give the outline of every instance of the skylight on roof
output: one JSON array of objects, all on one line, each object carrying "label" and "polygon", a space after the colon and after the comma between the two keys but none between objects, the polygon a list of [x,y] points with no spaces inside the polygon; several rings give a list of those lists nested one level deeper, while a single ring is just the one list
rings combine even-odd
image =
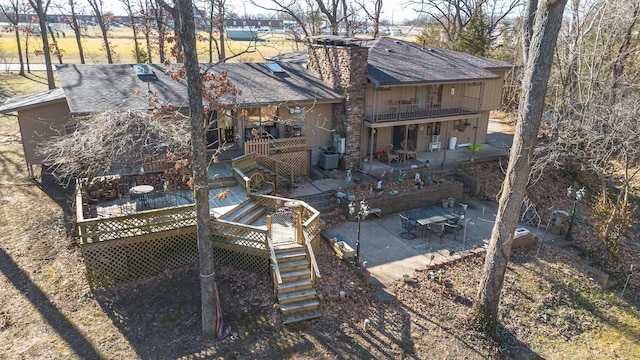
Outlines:
[{"label": "skylight on roof", "polygon": [[154,73],[150,65],[146,64],[134,64],[133,67],[135,72],[137,76],[146,75],[153,75]]},{"label": "skylight on roof", "polygon": [[266,63],[267,68],[273,73],[284,73],[285,71],[279,64],[275,63]]}]

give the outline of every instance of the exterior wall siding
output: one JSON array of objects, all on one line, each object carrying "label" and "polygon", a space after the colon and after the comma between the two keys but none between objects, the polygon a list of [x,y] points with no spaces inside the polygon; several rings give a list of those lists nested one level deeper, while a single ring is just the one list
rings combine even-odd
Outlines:
[{"label": "exterior wall siding", "polygon": [[41,164],[45,157],[38,152],[38,148],[53,136],[64,134],[64,126],[68,123],[71,118],[69,114],[69,108],[66,102],[45,105],[34,108],[19,111],[18,117],[25,155],[26,160],[30,164]]}]

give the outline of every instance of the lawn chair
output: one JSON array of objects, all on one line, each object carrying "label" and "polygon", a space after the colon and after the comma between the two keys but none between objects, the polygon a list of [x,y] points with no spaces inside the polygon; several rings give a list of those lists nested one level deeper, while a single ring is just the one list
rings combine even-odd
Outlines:
[{"label": "lawn chair", "polygon": [[402,226],[405,231],[401,233],[401,237],[404,239],[410,240],[415,239],[416,235],[413,231],[417,230],[417,222],[404,213],[400,213],[401,223],[402,221]]},{"label": "lawn chair", "polygon": [[417,153],[416,149],[411,140],[407,140],[406,142],[404,141],[401,142],[401,145],[405,152],[405,160],[407,160],[411,158],[416,159],[417,155]]},{"label": "lawn chair", "polygon": [[460,215],[457,219],[453,219],[448,221],[445,223],[443,223],[444,227],[444,231],[453,231],[454,233],[454,241],[457,240],[457,236],[458,230],[462,229],[463,228],[463,224],[462,223],[464,219],[465,215]]},{"label": "lawn chair", "polygon": [[400,160],[400,156],[399,155],[394,149],[394,148],[393,144],[385,144],[382,148],[382,150],[387,158],[389,166],[392,160],[398,161]]},{"label": "lawn chair", "polygon": [[440,238],[440,244],[442,244],[445,231],[445,224],[443,223],[433,223],[435,224],[431,224],[427,225],[428,239],[429,243],[430,241],[431,234],[436,235]]}]

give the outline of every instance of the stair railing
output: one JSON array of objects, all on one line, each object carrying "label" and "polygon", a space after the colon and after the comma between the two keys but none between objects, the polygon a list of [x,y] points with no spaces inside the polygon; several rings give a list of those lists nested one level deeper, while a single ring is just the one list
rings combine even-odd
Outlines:
[{"label": "stair railing", "polygon": [[262,154],[256,154],[256,163],[268,169],[269,169],[275,173],[275,183],[276,189],[273,191],[277,190],[278,185],[280,182],[280,173],[284,172],[288,174],[281,175],[284,177],[288,177],[291,185],[293,185],[295,179],[293,166],[287,163]]},{"label": "stair railing", "polygon": [[311,270],[311,280],[315,287],[316,278],[321,278],[320,274],[319,269],[311,243],[311,240],[308,232],[305,227],[305,229],[303,229],[303,233],[306,251],[310,261],[312,269]]},{"label": "stair railing", "polygon": [[273,265],[274,287],[274,296],[277,297],[278,293],[279,285],[282,284],[282,279],[273,245],[271,240],[272,228],[272,219],[271,215],[267,215],[266,221],[267,221],[266,243],[270,253],[270,257]]}]

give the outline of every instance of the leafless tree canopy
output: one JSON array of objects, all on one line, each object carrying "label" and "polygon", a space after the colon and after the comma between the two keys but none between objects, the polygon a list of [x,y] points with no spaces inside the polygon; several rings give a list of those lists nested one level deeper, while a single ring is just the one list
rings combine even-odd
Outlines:
[{"label": "leafless tree canopy", "polygon": [[54,163],[53,173],[56,178],[67,181],[74,176],[91,178],[100,173],[109,171],[115,167],[143,164],[151,160],[167,159],[167,154],[180,158],[188,158],[190,153],[190,137],[188,121],[182,118],[176,119],[169,117],[154,116],[149,110],[131,110],[129,111],[99,113],[76,119],[76,132],[52,138],[41,150],[47,157],[46,162]]}]

